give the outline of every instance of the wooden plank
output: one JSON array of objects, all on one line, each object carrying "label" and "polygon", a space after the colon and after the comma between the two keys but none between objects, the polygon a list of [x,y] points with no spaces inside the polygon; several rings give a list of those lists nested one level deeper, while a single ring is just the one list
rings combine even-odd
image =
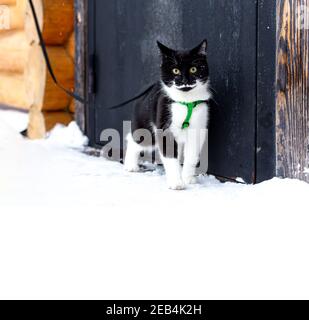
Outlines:
[{"label": "wooden plank", "polygon": [[[60,46],[48,46],[47,48],[50,60],[55,74],[60,83],[66,88],[72,91],[74,88],[74,65],[72,60],[67,51],[64,47]],[[51,76],[47,74],[44,100],[43,107],[43,111],[61,111],[67,109],[70,103],[71,99],[66,93],[57,86],[55,84]]]},{"label": "wooden plank", "polygon": [[73,121],[73,115],[70,113],[66,111],[61,111],[59,112],[55,111],[57,112],[43,112],[44,116],[46,131],[48,131],[52,130],[55,126],[56,124],[60,124],[67,125],[72,121]]},{"label": "wooden plank", "polygon": [[273,178],[276,174],[276,156],[275,137],[276,133],[275,126],[275,99],[276,101],[275,88],[276,60],[276,2],[267,0],[258,0],[257,25],[257,90],[256,135],[256,167],[255,182],[258,183]]},{"label": "wooden plank", "polygon": [[67,41],[73,30],[74,26],[73,21],[74,9],[73,4],[73,0],[44,0],[44,19],[43,36],[46,44],[50,46],[59,45],[64,45]]},{"label": "wooden plank", "polygon": [[[305,0],[277,0],[277,17],[278,21],[277,30],[277,72],[276,70],[277,89],[276,115],[277,121],[277,175],[284,177],[298,178],[309,182],[309,174],[307,173],[309,166],[309,139],[308,135],[309,131],[309,78],[308,74],[309,70],[309,1]],[[301,8],[307,6],[307,10],[302,13]]]},{"label": "wooden plank", "polygon": [[[86,0],[74,0],[75,12],[75,58],[75,90],[78,95],[82,97],[86,97],[86,85],[87,65],[86,61],[87,53],[87,48],[86,33],[87,35],[88,1]],[[85,122],[85,104],[76,101],[75,106],[75,119],[77,123],[84,133],[86,129]]]}]

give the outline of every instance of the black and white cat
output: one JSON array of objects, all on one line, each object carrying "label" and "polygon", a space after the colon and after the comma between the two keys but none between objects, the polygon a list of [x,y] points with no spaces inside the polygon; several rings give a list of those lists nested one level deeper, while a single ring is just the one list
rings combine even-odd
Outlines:
[{"label": "black and white cat", "polygon": [[[177,51],[170,49],[158,42],[162,58],[161,71],[161,81],[154,85],[152,89],[136,103],[132,119],[132,131],[127,138],[127,150],[125,160],[125,169],[130,172],[139,172],[139,159],[141,152],[158,149],[165,169],[169,188],[175,190],[183,190],[186,185],[196,183],[196,167],[200,159],[200,154],[207,135],[206,131],[208,119],[208,102],[211,98],[209,87],[209,72],[206,54],[207,44],[206,39],[197,47],[189,51]],[[146,130],[150,133],[151,139],[140,139],[140,135],[136,136],[137,131]],[[184,158],[183,167],[181,167],[180,157]]]}]

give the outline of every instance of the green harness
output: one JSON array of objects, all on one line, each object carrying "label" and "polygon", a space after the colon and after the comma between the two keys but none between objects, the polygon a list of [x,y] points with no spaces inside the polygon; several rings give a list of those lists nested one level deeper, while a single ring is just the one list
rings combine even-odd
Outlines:
[{"label": "green harness", "polygon": [[192,115],[193,111],[196,107],[202,103],[206,103],[208,101],[200,100],[199,101],[189,102],[178,102],[178,103],[186,106],[187,108],[187,116],[182,126],[182,129],[185,129],[189,127],[190,126],[190,122]]}]

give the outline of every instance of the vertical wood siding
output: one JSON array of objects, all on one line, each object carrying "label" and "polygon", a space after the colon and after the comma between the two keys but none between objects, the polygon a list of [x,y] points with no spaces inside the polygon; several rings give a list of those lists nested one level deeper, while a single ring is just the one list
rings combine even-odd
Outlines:
[{"label": "vertical wood siding", "polygon": [[[86,66],[87,34],[87,0],[74,0],[75,12],[75,31],[76,51],[75,58],[76,56],[75,67],[75,87],[76,93],[82,97],[86,97]],[[82,131],[85,132],[85,105],[77,101],[76,100],[75,114],[75,118]]]},{"label": "vertical wood siding", "polygon": [[309,182],[309,96],[309,63],[309,0],[277,0],[277,70],[276,74],[277,84],[276,127],[277,125],[277,175],[284,177],[298,178]]}]

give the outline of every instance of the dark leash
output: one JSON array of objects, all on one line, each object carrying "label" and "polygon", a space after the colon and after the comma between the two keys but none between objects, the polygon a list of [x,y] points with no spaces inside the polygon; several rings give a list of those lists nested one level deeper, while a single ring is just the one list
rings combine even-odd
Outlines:
[{"label": "dark leash", "polygon": [[[36,29],[39,38],[40,44],[46,65],[49,73],[53,81],[56,85],[59,88],[63,91],[69,96],[81,103],[84,104],[88,103],[87,99],[81,97],[75,92],[73,92],[65,88],[58,80],[53,70],[48,53],[47,49],[40,27],[37,14],[33,2],[33,0],[29,0],[30,7],[33,15]],[[156,85],[156,82],[145,89],[144,91],[130,99],[116,105],[106,108],[112,110],[118,109],[124,107],[130,103],[135,101],[144,96],[153,90]]]},{"label": "dark leash", "polygon": [[[33,0],[29,0],[30,7],[33,15],[36,29],[39,38],[40,44],[46,65],[49,73],[52,78],[53,81],[56,85],[59,88],[63,91],[69,96],[81,103],[86,104],[88,100],[84,98],[79,96],[76,92],[73,92],[67,89],[60,83],[59,82],[53,70],[48,53],[47,49],[40,27],[37,14],[33,3]],[[150,86],[145,90],[141,93],[134,97],[126,101],[108,108],[109,109],[111,110],[120,108],[142,97],[148,93],[154,88],[156,84],[153,84]]]},{"label": "dark leash", "polygon": [[[53,70],[48,53],[47,49],[40,27],[37,14],[33,2],[33,0],[29,0],[30,7],[33,15],[34,20],[37,33],[39,38],[40,44],[46,65],[49,73],[52,79],[56,86],[66,93],[66,94],[79,102],[83,104],[87,104],[87,99],[80,96],[77,93],[67,89],[59,82]],[[112,106],[106,109],[112,110],[122,108],[130,103],[135,101],[149,93],[157,85],[155,83],[151,85],[141,93],[134,97],[119,104]]]},{"label": "dark leash", "polygon": [[109,110],[113,110],[121,108],[132,102],[133,102],[151,92],[156,85],[156,83],[155,83],[151,85],[141,93],[134,97],[126,101],[121,103],[108,108]]},{"label": "dark leash", "polygon": [[41,32],[39,23],[36,11],[32,0],[29,0],[30,7],[33,15],[36,29],[39,39],[43,54],[49,73],[52,78],[54,83],[63,91],[69,96],[82,103],[87,103],[86,99],[81,97],[77,94],[67,89],[62,85],[61,85],[57,79],[57,78],[54,73],[50,60],[47,50],[45,42],[43,38],[42,32]]}]

